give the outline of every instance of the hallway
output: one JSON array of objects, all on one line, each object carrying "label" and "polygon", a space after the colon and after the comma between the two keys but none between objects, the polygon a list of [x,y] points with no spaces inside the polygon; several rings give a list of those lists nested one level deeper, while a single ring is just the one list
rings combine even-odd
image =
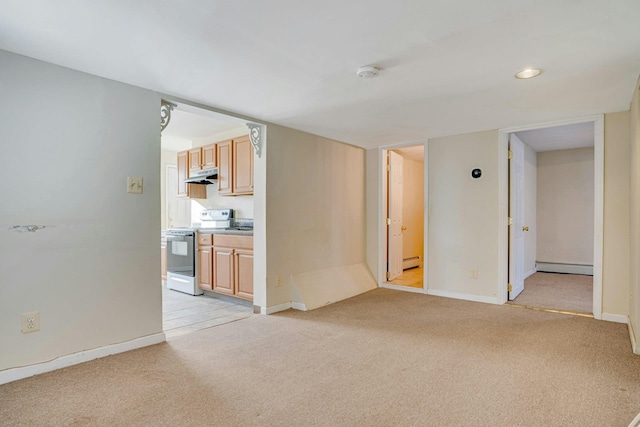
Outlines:
[{"label": "hallway", "polygon": [[525,287],[523,292],[514,300],[507,303],[509,304],[548,309],[568,311],[591,314],[593,310],[593,276],[569,274],[546,273],[538,272],[528,277],[525,281]]}]

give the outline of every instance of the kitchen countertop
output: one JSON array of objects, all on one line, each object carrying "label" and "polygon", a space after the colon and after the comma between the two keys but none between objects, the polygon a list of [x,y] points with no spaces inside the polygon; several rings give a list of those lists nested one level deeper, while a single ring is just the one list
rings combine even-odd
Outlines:
[{"label": "kitchen countertop", "polygon": [[196,230],[198,233],[209,234],[219,234],[234,235],[253,236],[253,230],[229,230],[217,228],[200,228]]}]

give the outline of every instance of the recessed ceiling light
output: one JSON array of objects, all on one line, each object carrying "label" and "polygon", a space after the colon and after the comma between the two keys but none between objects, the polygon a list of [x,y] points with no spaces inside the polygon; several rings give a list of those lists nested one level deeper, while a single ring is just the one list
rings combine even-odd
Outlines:
[{"label": "recessed ceiling light", "polygon": [[371,78],[376,77],[379,73],[379,68],[372,66],[364,66],[359,68],[358,67],[357,73],[356,73],[358,77],[365,78]]},{"label": "recessed ceiling light", "polygon": [[541,74],[542,71],[540,69],[532,68],[527,68],[515,74],[515,77],[519,79],[527,79],[535,77]]}]

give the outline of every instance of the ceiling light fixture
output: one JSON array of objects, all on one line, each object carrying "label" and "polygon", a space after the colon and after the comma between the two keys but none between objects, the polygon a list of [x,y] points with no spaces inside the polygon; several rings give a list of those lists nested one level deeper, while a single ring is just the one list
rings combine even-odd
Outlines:
[{"label": "ceiling light fixture", "polygon": [[519,79],[527,79],[535,77],[541,74],[543,72],[539,69],[533,68],[527,68],[515,74],[515,77]]},{"label": "ceiling light fixture", "polygon": [[372,66],[364,66],[359,68],[358,67],[357,73],[356,73],[358,77],[365,78],[371,78],[376,77],[379,73],[379,68]]}]

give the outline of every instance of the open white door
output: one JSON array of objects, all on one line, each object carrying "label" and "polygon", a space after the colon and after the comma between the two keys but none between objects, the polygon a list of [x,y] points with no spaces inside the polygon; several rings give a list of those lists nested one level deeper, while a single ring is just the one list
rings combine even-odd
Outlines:
[{"label": "open white door", "polygon": [[512,153],[509,164],[510,173],[509,182],[509,215],[512,220],[509,229],[509,300],[515,299],[524,289],[524,233],[525,229],[524,224],[524,147],[522,142],[517,138],[511,137],[509,143],[509,148]]},{"label": "open white door", "polygon": [[166,191],[165,195],[166,199],[166,221],[165,223],[167,228],[180,227],[187,227],[191,225],[191,200],[187,198],[177,198],[178,190],[178,180],[177,165],[167,165],[166,170]]},{"label": "open white door", "polygon": [[403,271],[403,232],[402,228],[403,208],[403,158],[398,154],[392,151],[388,151],[388,204],[388,217],[390,220],[388,223],[388,264],[387,280],[392,280],[400,276]]}]

